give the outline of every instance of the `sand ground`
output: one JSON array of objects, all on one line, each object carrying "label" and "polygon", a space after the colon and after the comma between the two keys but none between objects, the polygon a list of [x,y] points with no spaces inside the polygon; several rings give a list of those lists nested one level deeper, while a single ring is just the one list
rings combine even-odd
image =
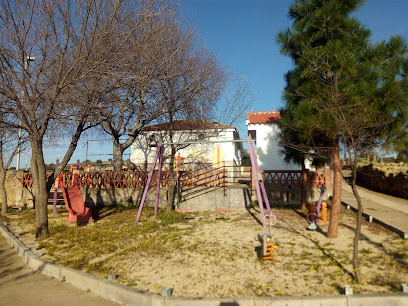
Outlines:
[{"label": "sand ground", "polygon": [[[351,210],[342,209],[338,238],[330,239],[325,237],[328,225],[320,222],[318,231],[308,231],[304,215],[295,209],[283,208],[273,209],[278,221],[272,230],[274,247],[274,262],[262,260],[262,250],[260,238],[265,232],[261,226],[259,209],[247,209],[242,208],[227,212],[185,213],[186,222],[160,227],[161,220],[149,218],[142,221],[157,225],[157,229],[144,235],[133,235],[136,224],[127,224],[134,219],[137,210],[127,210],[106,216],[93,225],[73,229],[89,236],[93,231],[100,230],[107,235],[100,252],[86,258],[86,264],[79,269],[101,277],[106,277],[108,273],[118,274],[117,282],[160,295],[161,287],[172,287],[174,296],[198,297],[264,296],[339,295],[345,285],[351,285],[356,293],[388,292],[400,290],[400,283],[408,283],[408,241],[374,223],[363,222],[362,236],[359,242],[359,258],[362,283],[358,284],[354,281],[351,263],[355,222],[355,215]],[[69,247],[69,241],[56,241],[50,238],[48,242],[55,244],[51,253],[42,248],[43,258],[73,267],[73,258],[82,253],[80,243]],[[16,222],[19,218],[17,214],[8,220],[10,229],[21,233],[20,238],[27,246],[41,248],[26,225]],[[62,213],[56,218],[50,218],[50,224],[64,222],[66,214]]]}]

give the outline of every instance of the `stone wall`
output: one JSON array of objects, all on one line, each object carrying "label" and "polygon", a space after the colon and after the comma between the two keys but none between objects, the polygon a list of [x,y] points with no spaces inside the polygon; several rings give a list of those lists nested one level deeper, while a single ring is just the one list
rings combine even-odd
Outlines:
[{"label": "stone wall", "polygon": [[17,204],[16,201],[16,195],[18,198],[18,194],[15,194],[19,192],[21,193],[21,188],[18,188],[18,182],[16,174],[17,174],[17,171],[9,170],[8,172],[7,170],[6,180],[5,184],[7,197],[8,202],[8,206],[13,206]]},{"label": "stone wall", "polygon": [[357,175],[357,181],[356,181],[358,185],[369,189],[374,191],[399,197],[403,198],[408,199],[408,168],[402,167],[400,165],[393,163],[394,164],[380,166],[380,167],[373,166],[372,164],[361,167],[358,168]]}]

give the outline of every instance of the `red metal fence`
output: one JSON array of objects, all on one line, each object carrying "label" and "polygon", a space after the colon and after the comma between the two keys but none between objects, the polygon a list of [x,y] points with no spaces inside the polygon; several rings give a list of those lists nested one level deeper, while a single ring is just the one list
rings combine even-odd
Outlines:
[{"label": "red metal fence", "polygon": [[[298,170],[279,171],[275,170],[266,170],[261,172],[263,172],[263,176],[265,187],[274,188],[278,187],[301,188],[303,181],[302,171]],[[330,182],[328,182],[326,173],[320,173],[307,171],[308,183],[308,188],[314,188],[325,187],[329,188]]]},{"label": "red metal fence", "polygon": [[[122,171],[118,172],[110,171],[100,173],[96,172],[87,172],[79,173],[79,187],[98,188],[143,188],[147,180],[148,173],[143,171]],[[28,172],[20,173],[19,179],[23,187],[31,188],[33,184],[32,179],[32,175]],[[72,187],[72,172],[66,172],[62,172],[63,180],[63,187]],[[167,182],[166,178],[162,176],[162,187],[165,187]],[[51,175],[52,171],[47,171],[47,178]]]},{"label": "red metal fence", "polygon": [[[101,172],[103,173],[89,172],[79,173],[79,183],[80,187],[95,188],[143,188],[147,180],[148,173],[144,171],[122,171],[118,172],[112,171]],[[216,187],[227,187],[228,177],[228,173],[227,169],[221,167],[213,170],[184,171],[180,171],[178,183],[182,187]],[[279,187],[301,188],[302,180],[302,171],[282,171],[271,170],[267,171],[263,171],[263,175],[265,186],[270,188]],[[324,173],[308,172],[308,184],[310,188],[316,188],[324,186],[328,188],[331,183],[327,178],[327,174]],[[21,172],[19,178],[21,185],[28,188],[32,188],[33,183],[31,173],[27,172]],[[68,187],[72,186],[72,172],[63,172],[63,183],[64,187]],[[170,183],[170,178],[168,172],[162,172],[161,181],[161,187],[167,187]],[[155,173],[152,179],[152,186],[156,184],[157,174]],[[47,177],[53,172],[47,171]]]},{"label": "red metal fence", "polygon": [[[144,187],[148,177],[148,172],[140,171],[125,171],[117,172],[111,171],[101,172],[102,173],[94,172],[78,173],[79,179],[78,183],[80,187],[91,188],[142,188]],[[195,172],[181,171],[179,174],[179,183],[181,187],[188,186],[200,186],[204,187],[215,186],[220,186],[224,180],[223,179],[226,175],[226,171],[222,169],[216,169],[210,172],[208,171],[199,171]],[[25,172],[20,174],[19,178],[21,185],[27,188],[32,188],[33,184],[31,173]],[[63,187],[72,187],[72,172],[63,172]],[[161,187],[168,187],[170,184],[170,177],[168,172],[162,172],[161,179]],[[157,177],[157,173],[154,173],[151,182],[152,186],[156,184]],[[52,171],[47,171],[47,178],[51,175]]]}]

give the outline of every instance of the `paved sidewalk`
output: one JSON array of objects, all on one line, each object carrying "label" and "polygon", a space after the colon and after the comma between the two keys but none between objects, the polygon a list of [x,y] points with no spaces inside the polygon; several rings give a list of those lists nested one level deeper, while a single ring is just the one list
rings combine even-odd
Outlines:
[{"label": "paved sidewalk", "polygon": [[119,304],[103,299],[92,294],[75,288],[68,284],[65,284],[55,279],[48,278],[40,273],[28,269],[21,259],[11,247],[7,243],[4,237],[0,233],[0,304],[3,305],[93,305],[117,305]]},{"label": "paved sidewalk", "polygon": [[[385,225],[391,227],[403,237],[408,238],[408,200],[403,199],[379,193],[366,189],[362,187],[358,187],[358,191],[362,201],[364,210],[363,211],[366,215],[371,216]],[[349,205],[357,210],[357,202],[348,183],[343,180],[343,186],[342,202]]]}]

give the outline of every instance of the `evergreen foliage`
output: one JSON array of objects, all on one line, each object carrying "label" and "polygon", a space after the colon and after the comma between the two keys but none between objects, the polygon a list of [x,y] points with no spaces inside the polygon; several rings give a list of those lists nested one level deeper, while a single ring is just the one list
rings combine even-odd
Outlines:
[{"label": "evergreen foliage", "polygon": [[[281,46],[281,52],[293,58],[295,68],[286,75],[287,84],[283,97],[286,105],[281,125],[285,138],[309,148],[321,151],[330,149],[330,140],[339,140],[344,133],[344,124],[340,124],[342,120],[348,124],[348,136],[358,137],[365,134],[379,136],[383,139],[398,138],[406,127],[407,79],[407,47],[405,41],[399,36],[391,37],[389,41],[370,45],[370,31],[349,15],[360,7],[365,1],[342,1],[314,0],[312,1],[297,1],[290,9],[289,16],[294,19],[293,27],[278,34],[277,39]],[[367,137],[365,145],[372,144],[373,137]],[[361,129],[368,129],[363,134]]]},{"label": "evergreen foliage", "polygon": [[339,219],[342,182],[342,172],[339,154],[340,142],[352,161],[352,176],[350,184],[359,205],[356,232],[354,240],[353,266],[357,282],[361,280],[359,273],[357,257],[362,215],[362,204],[355,183],[358,156],[363,152],[376,146],[390,144],[396,147],[401,147],[407,130],[408,82],[408,74],[407,44],[401,36],[392,36],[389,40],[373,44],[370,40],[370,31],[350,15],[358,9],[366,2],[361,0],[298,0],[290,9],[289,15],[293,20],[293,27],[279,33],[277,37],[282,53],[291,57],[295,68],[286,75],[287,84],[283,96],[286,104],[280,125],[285,144],[291,144],[291,149],[286,149],[288,159],[293,157],[293,147],[302,152],[315,152],[324,157],[330,151],[333,159],[334,183],[333,198],[328,237],[336,237]]}]

